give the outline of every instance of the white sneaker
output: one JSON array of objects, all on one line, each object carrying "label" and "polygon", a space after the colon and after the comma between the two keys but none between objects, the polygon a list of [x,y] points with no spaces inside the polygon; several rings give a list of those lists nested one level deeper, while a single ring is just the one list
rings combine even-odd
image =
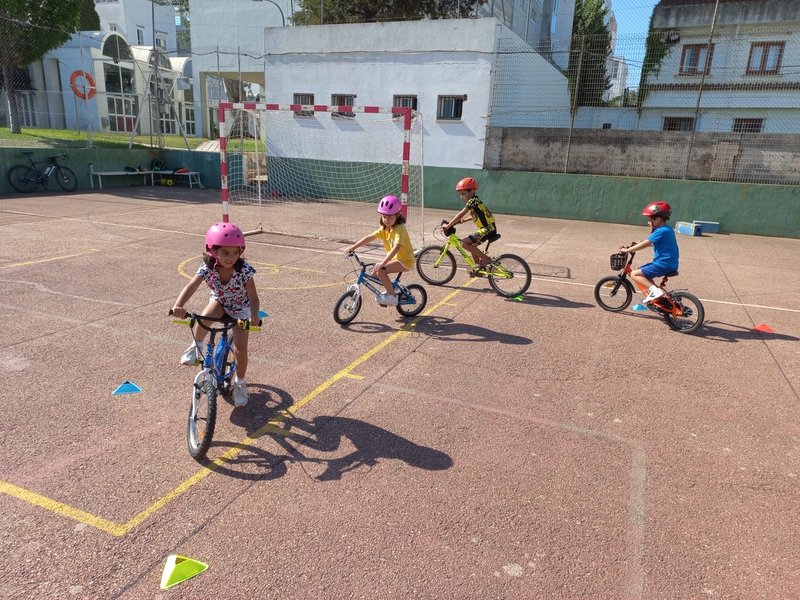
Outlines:
[{"label": "white sneaker", "polygon": [[643,301],[644,304],[648,304],[661,297],[664,296],[664,291],[657,287],[655,289],[651,290],[648,295]]},{"label": "white sneaker", "polygon": [[384,293],[379,295],[377,299],[380,304],[387,306],[396,306],[398,303],[397,297],[388,293]]},{"label": "white sneaker", "polygon": [[198,357],[199,359],[197,347],[194,343],[182,354],[181,359],[181,364],[183,365],[192,366],[198,363]]},{"label": "white sneaker", "polygon": [[245,379],[235,379],[233,386],[233,391],[234,405],[237,407],[245,406],[247,403],[249,398],[249,394],[247,389]]}]

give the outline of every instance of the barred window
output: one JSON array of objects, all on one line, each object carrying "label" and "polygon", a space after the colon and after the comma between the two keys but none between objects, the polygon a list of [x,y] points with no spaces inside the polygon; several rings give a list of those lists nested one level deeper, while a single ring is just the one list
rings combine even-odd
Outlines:
[{"label": "barred window", "polygon": [[705,44],[684,45],[681,59],[680,70],[680,75],[694,75],[703,74],[707,62],[708,67],[705,71],[705,74],[710,73],[710,69],[713,58],[714,45],[710,45],[710,57],[709,54],[709,46]]},{"label": "barred window", "polygon": [[[314,106],[314,94],[295,93],[293,96],[293,104],[299,105]],[[313,109],[311,110],[298,110],[294,111],[294,117],[313,117],[314,113]]]},{"label": "barred window", "polygon": [[392,106],[399,107],[409,107],[416,112],[417,108],[417,95],[393,95],[393,101]]},{"label": "barred window", "polygon": [[785,42],[762,42],[752,44],[746,74],[751,75],[771,75],[778,74],[781,66]]},{"label": "barred window", "polygon": [[763,126],[763,118],[735,118],[732,131],[735,133],[761,133]]},{"label": "barred window", "polygon": [[[331,96],[331,105],[335,107],[348,106],[354,106],[356,95],[352,94],[335,94]],[[333,117],[351,118],[355,117],[355,113],[351,112],[343,112],[335,111],[331,113]]]},{"label": "barred window", "polygon": [[439,96],[437,106],[437,120],[449,120],[460,121],[462,117],[463,102],[467,99],[465,95],[461,95],[459,96]]},{"label": "barred window", "polygon": [[665,117],[663,123],[663,131],[694,131],[694,118],[690,117]]}]

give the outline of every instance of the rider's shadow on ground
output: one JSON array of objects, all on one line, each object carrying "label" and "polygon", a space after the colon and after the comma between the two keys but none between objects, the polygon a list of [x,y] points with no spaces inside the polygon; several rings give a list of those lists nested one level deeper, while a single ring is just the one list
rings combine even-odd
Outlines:
[{"label": "rider's shadow on ground", "polygon": [[514,298],[508,298],[507,302],[516,302],[524,304],[532,304],[540,307],[573,309],[580,308],[595,308],[596,304],[584,302],[578,302],[559,296],[549,294],[533,293],[529,291],[523,297],[521,301]]},{"label": "rider's shadow on ground", "polygon": [[796,341],[800,338],[784,334],[758,331],[750,328],[724,323],[714,321],[710,322],[706,321],[694,335],[700,337],[711,340],[716,341],[735,343],[745,340],[762,340],[766,341],[773,340]]},{"label": "rider's shadow on ground", "polygon": [[416,325],[415,330],[418,334],[424,334],[442,340],[488,342],[496,342],[514,345],[527,345],[533,343],[530,338],[524,337],[490,329],[476,325],[458,322],[450,318],[428,316],[420,319]]}]

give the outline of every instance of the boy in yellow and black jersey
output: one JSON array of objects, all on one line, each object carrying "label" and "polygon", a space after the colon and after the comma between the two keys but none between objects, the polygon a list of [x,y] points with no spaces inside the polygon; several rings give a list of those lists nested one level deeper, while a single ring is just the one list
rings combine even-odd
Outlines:
[{"label": "boy in yellow and black jersey", "polygon": [[478,187],[476,180],[472,178],[464,178],[457,183],[456,190],[465,206],[455,217],[448,222],[443,224],[445,230],[458,224],[473,220],[479,229],[461,240],[462,247],[471,254],[478,267],[485,267],[491,263],[491,259],[479,249],[478,245],[497,232],[495,220],[491,213],[485,205],[476,194]]}]

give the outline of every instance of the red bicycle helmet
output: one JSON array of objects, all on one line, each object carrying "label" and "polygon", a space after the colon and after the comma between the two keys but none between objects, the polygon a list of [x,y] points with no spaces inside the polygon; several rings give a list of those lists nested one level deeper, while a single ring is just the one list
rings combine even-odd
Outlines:
[{"label": "red bicycle helmet", "polygon": [[473,178],[470,177],[461,179],[458,183],[457,182],[456,191],[468,190],[473,190],[477,191],[478,187],[478,182]]},{"label": "red bicycle helmet", "polygon": [[671,215],[672,210],[669,204],[665,202],[658,201],[647,205],[642,212],[642,216],[653,217],[661,217],[667,220]]}]

